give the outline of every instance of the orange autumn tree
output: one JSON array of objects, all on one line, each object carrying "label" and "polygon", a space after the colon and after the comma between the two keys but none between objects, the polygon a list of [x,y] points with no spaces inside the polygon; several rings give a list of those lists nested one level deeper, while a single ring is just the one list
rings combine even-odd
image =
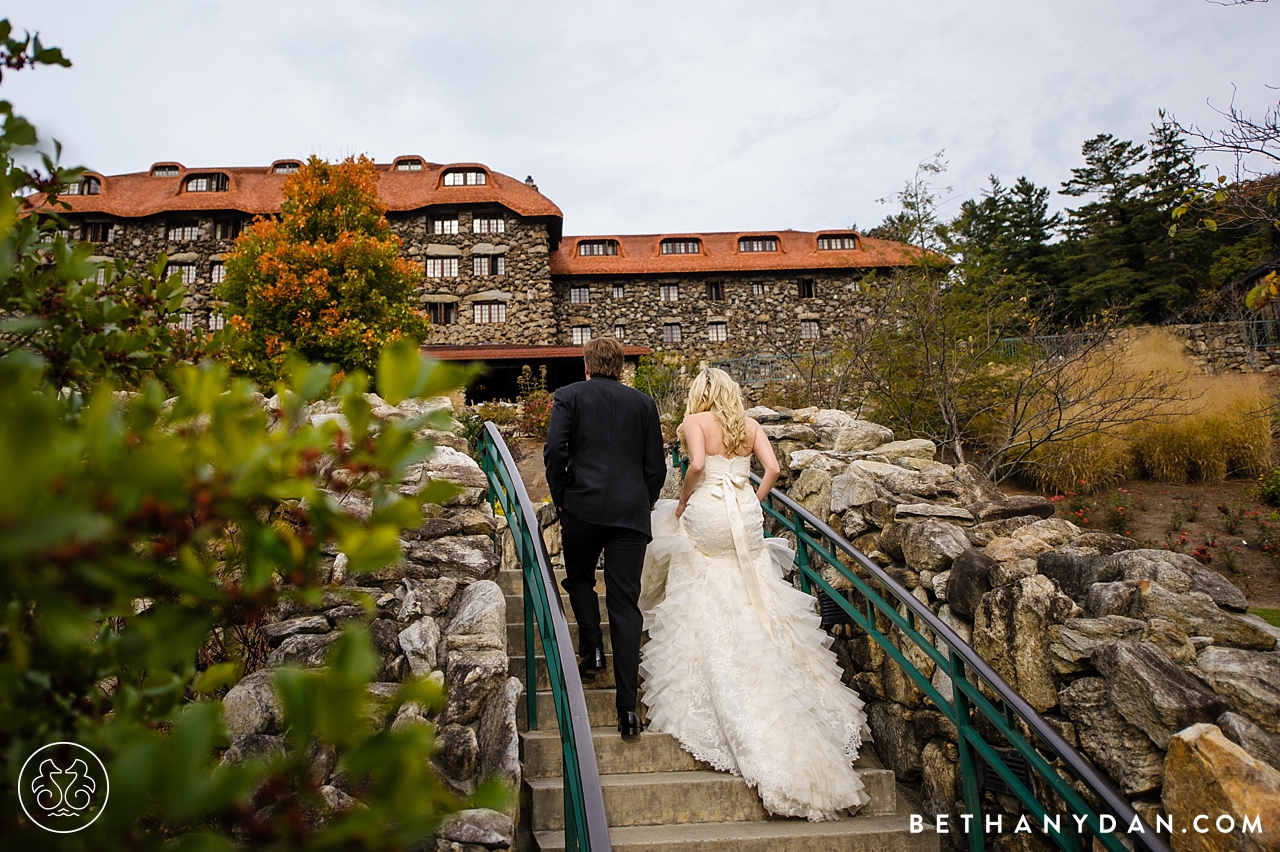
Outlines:
[{"label": "orange autumn tree", "polygon": [[427,333],[427,319],[413,307],[413,293],[421,275],[414,265],[400,257],[400,240],[392,233],[377,195],[378,172],[373,162],[363,155],[332,164],[314,156],[284,183],[280,217],[260,219],[244,232],[225,261],[226,278],[218,290],[237,333],[230,356],[235,370],[265,384],[283,376],[286,354],[292,351],[311,361],[324,361],[347,371],[358,368],[373,374],[379,350],[386,344],[401,337],[421,341]]}]

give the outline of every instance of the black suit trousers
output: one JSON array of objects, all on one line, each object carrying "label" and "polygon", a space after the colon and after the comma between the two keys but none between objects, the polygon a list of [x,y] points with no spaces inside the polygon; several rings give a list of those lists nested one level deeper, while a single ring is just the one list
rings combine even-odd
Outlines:
[{"label": "black suit trousers", "polygon": [[579,652],[584,655],[593,648],[602,646],[601,616],[596,590],[596,569],[600,554],[604,553],[604,575],[618,709],[631,710],[636,708],[639,654],[643,619],[638,606],[644,557],[649,538],[641,532],[628,528],[591,524],[562,511],[559,515],[567,577],[562,582],[579,627]]}]

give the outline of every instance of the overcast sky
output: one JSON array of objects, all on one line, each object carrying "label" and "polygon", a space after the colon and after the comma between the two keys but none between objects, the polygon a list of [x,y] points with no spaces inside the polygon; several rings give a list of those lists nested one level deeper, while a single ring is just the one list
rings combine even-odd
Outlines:
[{"label": "overcast sky", "polygon": [[64,144],[64,161],[112,174],[144,170],[155,160],[177,160],[189,166],[263,165],[286,156],[368,154],[380,162],[413,152],[435,162],[477,161],[520,179],[529,174],[564,213],[567,235],[872,226],[896,208],[876,202],[898,190],[919,161],[945,148],[953,194],[945,213],[982,190],[991,172],[1012,183],[1020,174],[1056,190],[1080,162],[1080,143],[1100,132],[1144,140],[1162,107],[1184,120],[1220,125],[1206,102],[1225,107],[1238,86],[1237,104],[1256,116],[1276,102],[1280,2],[1225,7],[1201,0],[955,0],[668,2],[493,2],[489,0],[346,2],[62,2],[11,0],[4,15],[66,51],[74,67],[6,74],[0,95]]}]

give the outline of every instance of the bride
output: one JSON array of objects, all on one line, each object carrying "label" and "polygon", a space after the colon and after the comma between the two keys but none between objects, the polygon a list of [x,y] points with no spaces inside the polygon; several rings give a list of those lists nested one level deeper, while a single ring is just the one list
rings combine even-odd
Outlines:
[{"label": "bride", "polygon": [[[723,370],[705,369],[692,383],[681,434],[690,460],[679,501],[659,501],[653,513],[653,539],[647,551],[640,603],[649,637],[640,664],[650,729],[671,734],[695,757],[723,771],[740,775],[757,790],[770,813],[818,820],[835,819],[869,800],[852,764],[864,739],[871,739],[859,696],[843,685],[837,661],[814,610],[814,600],[781,579],[795,555],[783,540],[763,537],[761,502],[777,479],[780,467],[761,426],[744,415],[739,387]],[[748,475],[752,454],[765,468],[761,486],[753,492]]]}]

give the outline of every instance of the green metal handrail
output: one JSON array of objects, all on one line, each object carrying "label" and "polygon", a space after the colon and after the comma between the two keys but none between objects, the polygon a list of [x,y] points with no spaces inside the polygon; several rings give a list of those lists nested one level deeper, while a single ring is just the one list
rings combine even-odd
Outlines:
[{"label": "green metal handrail", "polygon": [[536,513],[514,461],[495,424],[487,421],[478,441],[478,455],[489,486],[488,494],[491,504],[505,516],[523,576],[526,688],[529,729],[538,729],[537,674],[535,639],[541,639],[561,739],[566,849],[575,852],[609,852],[611,847],[590,723],[567,621]]},{"label": "green metal handrail", "polygon": [[[967,832],[970,852],[985,849],[978,757],[994,770],[1031,816],[1035,827],[1044,828],[1048,816],[1049,834],[1062,850],[1085,852],[1089,840],[1077,829],[1078,818],[1109,852],[1129,852],[1120,835],[1102,830],[1101,813],[1114,817],[1122,833],[1137,819],[1143,831],[1125,835],[1136,847],[1155,852],[1171,852],[1170,845],[1149,826],[1107,779],[1032,708],[987,662],[924,604],[854,546],[776,487],[762,503],[762,511],[795,537],[797,566],[804,592],[821,589],[870,636],[956,728],[965,808],[976,828]],[[952,686],[950,697],[944,696],[879,626],[879,618],[884,618],[949,676]],[[1021,780],[992,743],[975,726],[979,719],[988,724],[1024,759],[1044,797],[1059,801],[1048,806]],[[821,566],[830,566],[862,596],[861,609],[821,576]],[[1107,810],[1094,809],[1059,772],[1061,768],[1075,777]],[[860,568],[863,576],[851,570],[839,556],[843,554]],[[688,467],[677,448],[672,455],[677,465]],[[820,558],[818,567],[811,563],[810,552]],[[750,479],[758,486],[761,479],[753,473]],[[921,630],[933,634],[932,641]]]}]

